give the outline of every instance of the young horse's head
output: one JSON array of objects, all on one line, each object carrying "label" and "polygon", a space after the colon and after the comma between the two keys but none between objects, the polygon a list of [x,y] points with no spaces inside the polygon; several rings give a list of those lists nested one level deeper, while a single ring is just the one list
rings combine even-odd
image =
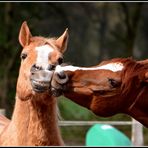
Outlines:
[{"label": "young horse's head", "polygon": [[26,22],[24,22],[21,27],[19,34],[19,41],[23,49],[21,53],[21,64],[17,85],[17,95],[20,99],[25,100],[28,98],[33,94],[45,92],[50,90],[50,82],[53,74],[53,70],[54,70],[56,65],[62,63],[63,55],[67,47],[68,37],[68,32],[66,28],[65,32],[58,38],[47,38],[39,36],[32,36],[28,26]]}]

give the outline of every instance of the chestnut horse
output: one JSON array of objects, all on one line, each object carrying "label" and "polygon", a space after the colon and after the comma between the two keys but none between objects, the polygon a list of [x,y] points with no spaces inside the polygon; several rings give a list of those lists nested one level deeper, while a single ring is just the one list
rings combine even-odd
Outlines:
[{"label": "chestnut horse", "polygon": [[58,38],[46,38],[39,36],[32,36],[29,28],[26,22],[24,22],[21,27],[19,35],[19,41],[23,49],[21,53],[21,64],[18,77],[16,89],[16,99],[15,106],[12,117],[10,121],[5,118],[6,117],[1,116],[0,121],[0,145],[3,146],[47,146],[56,145],[54,146],[65,145],[61,137],[60,130],[58,126],[57,99],[51,95],[50,87],[50,83],[52,75],[53,75],[53,71],[56,65],[61,63],[63,54],[66,49],[68,38],[68,34],[67,30]]},{"label": "chestnut horse", "polygon": [[57,96],[63,95],[78,104],[89,109],[94,113],[99,116],[106,117],[112,116],[119,113],[123,113],[129,115],[134,118],[140,122],[145,126],[148,127],[148,109],[147,111],[148,103],[148,60],[136,61],[131,58],[117,58],[102,62],[99,65],[91,67],[85,68],[87,67],[65,66],[57,66],[51,83],[52,85],[53,94]]}]

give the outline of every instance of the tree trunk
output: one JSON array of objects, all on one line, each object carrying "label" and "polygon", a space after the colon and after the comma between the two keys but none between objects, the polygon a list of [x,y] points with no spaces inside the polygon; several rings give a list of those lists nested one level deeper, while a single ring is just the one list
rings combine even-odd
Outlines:
[{"label": "tree trunk", "polygon": [[[0,107],[5,109],[7,111],[9,109],[8,102],[9,84],[10,74],[11,70],[14,65],[15,60],[17,55],[18,55],[19,51],[18,50],[15,52],[13,52],[12,56],[8,58],[6,62],[4,62],[3,66],[5,70],[3,72],[3,77],[1,81],[1,90],[2,90],[0,94],[0,99],[1,97],[0,103]],[[6,33],[7,35],[7,44],[2,47],[3,49],[7,50],[12,49],[12,39],[14,39],[10,36],[12,36],[12,23],[11,25],[12,21],[11,19],[12,12],[11,14],[12,8],[12,4],[10,3],[6,3],[4,8],[5,12],[5,19],[4,17],[5,22],[4,23],[7,27]]]}]

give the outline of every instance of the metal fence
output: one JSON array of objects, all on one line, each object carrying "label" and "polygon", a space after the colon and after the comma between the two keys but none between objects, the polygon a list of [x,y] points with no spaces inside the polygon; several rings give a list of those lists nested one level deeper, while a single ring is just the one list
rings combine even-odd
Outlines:
[{"label": "metal fence", "polygon": [[134,119],[133,120],[133,117],[131,121],[59,121],[59,125],[62,126],[90,126],[98,123],[99,124],[106,124],[115,125],[124,126],[128,125],[132,126],[131,129],[132,127],[131,135],[131,139],[133,146],[142,146],[144,145],[143,130],[143,125]]}]

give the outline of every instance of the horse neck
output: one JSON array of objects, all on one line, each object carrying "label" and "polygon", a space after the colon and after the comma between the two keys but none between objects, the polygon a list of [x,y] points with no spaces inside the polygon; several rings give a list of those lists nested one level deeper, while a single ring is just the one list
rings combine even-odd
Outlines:
[{"label": "horse neck", "polygon": [[[132,63],[130,66],[130,62],[126,71],[126,68],[123,74],[123,86],[121,87],[122,89],[122,94],[120,95],[125,95],[124,98],[128,101],[124,101],[127,102],[127,105],[122,105],[125,106],[125,113],[131,116],[137,120],[137,121],[141,122],[144,126],[148,127],[148,119],[147,117],[148,113],[147,108],[148,102],[146,98],[148,98],[148,93],[147,95],[148,88],[145,82],[145,78],[144,75],[147,70],[147,65],[142,65],[140,64],[145,64],[148,62],[146,61],[141,61],[143,62]],[[138,72],[137,70],[138,68]]]},{"label": "horse neck", "polygon": [[137,106],[133,106],[132,109],[128,110],[123,113],[125,113],[132,117],[138,121],[142,124],[147,128],[148,128],[148,122],[147,113],[145,112]]},{"label": "horse neck", "polygon": [[125,112],[129,115],[136,119],[138,121],[145,126],[148,127],[148,119],[147,117],[148,113],[147,108],[148,102],[146,98],[148,98],[148,94],[147,93],[148,89],[147,86],[142,87],[144,88],[140,88],[142,89],[138,91],[138,95],[134,98],[136,98],[134,101]]},{"label": "horse neck", "polygon": [[[56,98],[50,97],[49,99],[49,96],[44,96],[47,97],[48,101],[50,100],[50,103],[43,103],[36,101],[37,97],[33,97],[26,101],[22,101],[21,99],[17,98],[16,97],[16,102],[14,111],[13,113],[11,125],[13,125],[13,127],[15,131],[17,134],[17,141],[19,142],[18,145],[41,145],[39,146],[46,145],[63,145],[62,139],[61,139],[57,121],[57,113]],[[39,98],[42,99],[46,99],[44,98]],[[15,124],[15,128],[14,126]]]}]

